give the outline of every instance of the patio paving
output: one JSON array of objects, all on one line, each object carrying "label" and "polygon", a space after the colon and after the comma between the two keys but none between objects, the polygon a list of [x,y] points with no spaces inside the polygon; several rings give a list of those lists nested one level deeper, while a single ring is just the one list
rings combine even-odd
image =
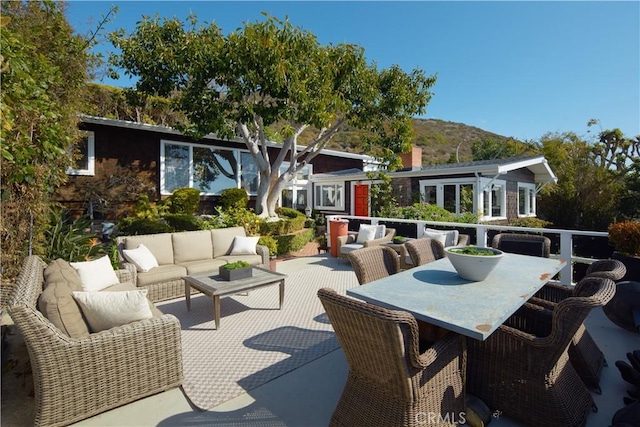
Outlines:
[{"label": "patio paving", "polygon": [[[201,411],[191,405],[180,389],[174,389],[104,413],[75,424],[79,426],[202,426],[208,425],[225,426],[269,426],[310,427],[327,425],[342,391],[348,370],[347,364],[342,351],[338,349],[297,369],[222,404],[209,411]],[[605,354],[610,366],[603,369],[601,383],[603,395],[592,394],[600,410],[588,417],[587,427],[608,426],[615,411],[624,406],[622,398],[631,387],[623,381],[614,365],[615,360],[626,360],[626,352],[640,348],[640,336],[617,327],[606,318],[601,309],[592,311],[587,320],[588,329]],[[5,379],[3,375],[2,412],[2,426],[27,426],[31,424],[32,409],[29,400],[19,393],[5,389]],[[334,263],[340,268],[344,268],[346,262],[310,250],[307,256],[276,262],[277,270],[286,274],[307,269],[315,262]],[[498,427],[518,426],[523,425],[503,415],[492,420],[491,425]],[[13,382],[15,388],[22,381],[31,381],[29,376]],[[326,284],[330,287],[330,277]]]}]

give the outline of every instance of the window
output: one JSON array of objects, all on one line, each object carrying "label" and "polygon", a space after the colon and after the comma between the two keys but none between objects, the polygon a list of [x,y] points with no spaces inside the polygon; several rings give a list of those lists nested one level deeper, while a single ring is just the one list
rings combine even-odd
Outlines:
[{"label": "window", "polygon": [[426,180],[420,181],[420,186],[423,190],[422,195],[425,203],[436,204],[455,214],[460,214],[468,212],[475,213],[475,194],[474,190],[475,186],[475,179],[447,179],[443,180]]},{"label": "window", "polygon": [[536,199],[535,186],[534,184],[518,183],[518,216],[536,216]]},{"label": "window", "polygon": [[[284,207],[290,207],[296,209],[303,209],[307,207],[308,199],[308,179],[310,178],[312,171],[312,164],[307,164],[295,174],[292,180],[286,183],[286,187],[281,194],[280,204]],[[284,174],[290,166],[290,162],[283,162],[279,169],[279,174]]]},{"label": "window", "polygon": [[259,180],[259,176],[258,172],[257,167],[250,153],[246,152],[240,153],[241,165],[241,187],[249,194],[256,194],[258,189]]},{"label": "window", "polygon": [[424,198],[424,202],[428,204],[437,204],[437,187],[434,185],[428,185],[423,188],[425,188],[424,192],[425,196]]},{"label": "window", "polygon": [[335,184],[316,184],[315,189],[315,209],[323,209],[344,210],[344,183],[337,183]]},{"label": "window", "polygon": [[66,173],[69,175],[88,175],[93,176],[95,173],[95,137],[94,132],[84,132],[83,136],[73,147],[73,153],[74,167],[69,168]]},{"label": "window", "polygon": [[209,195],[218,194],[226,188],[238,188],[238,150],[230,150],[201,145],[162,141],[161,166],[161,194],[171,194],[175,189],[183,187],[190,187],[199,189],[203,193]]},{"label": "window", "polygon": [[483,190],[481,198],[482,198],[481,205],[483,206],[482,219],[487,219],[506,218],[506,182],[504,181],[492,180],[482,180],[484,190]]}]

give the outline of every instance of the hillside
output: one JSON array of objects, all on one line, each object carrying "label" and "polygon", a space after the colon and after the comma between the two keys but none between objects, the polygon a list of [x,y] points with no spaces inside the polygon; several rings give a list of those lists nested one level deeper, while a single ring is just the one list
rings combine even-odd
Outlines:
[{"label": "hillside", "polygon": [[[454,156],[459,145],[459,161],[466,161],[471,160],[471,144],[476,141],[491,139],[497,142],[507,142],[510,138],[460,123],[451,122],[435,119],[414,119],[414,144],[423,148],[423,165],[447,163],[452,155]],[[361,154],[363,153],[359,140],[358,132],[352,129],[346,128],[335,136],[327,148]],[[305,136],[310,139],[311,135],[302,135],[300,143],[305,144]]]}]

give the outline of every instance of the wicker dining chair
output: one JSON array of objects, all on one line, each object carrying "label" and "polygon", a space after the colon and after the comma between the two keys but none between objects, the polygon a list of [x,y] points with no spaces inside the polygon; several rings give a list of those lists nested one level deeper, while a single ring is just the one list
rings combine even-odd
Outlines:
[{"label": "wicker dining chair", "polygon": [[397,273],[401,270],[399,256],[397,252],[391,248],[383,246],[372,246],[374,247],[362,248],[349,252],[348,257],[356,275],[360,285],[389,276],[393,274]]},{"label": "wicker dining chair", "polygon": [[[578,329],[569,346],[568,353],[572,364],[579,375],[587,386],[594,389],[596,393],[601,394],[599,383],[602,369],[607,363],[604,355],[588,331],[583,323]],[[561,301],[574,295],[574,287],[551,282],[548,283],[529,300],[529,302],[552,310]],[[606,259],[596,261],[588,266],[585,277],[602,277],[617,281],[626,275],[626,269],[623,263],[617,260]]]},{"label": "wicker dining chair", "polygon": [[394,311],[338,294],[333,289],[323,288],[317,294],[325,309],[348,362],[349,370],[345,387],[330,421],[330,426],[352,427],[365,426],[391,427],[428,425],[451,426],[462,420],[457,419],[465,410],[465,382],[466,364],[465,341],[463,336],[450,332],[443,338],[421,349],[419,343],[417,324],[413,315],[403,311]]},{"label": "wicker dining chair", "polygon": [[412,261],[413,266],[417,266],[429,263],[445,257],[445,253],[443,244],[435,239],[423,238],[419,238],[413,240],[407,241],[404,245],[407,252]]},{"label": "wicker dining chair", "polygon": [[492,243],[493,248],[501,250],[505,252],[518,254],[535,256],[548,258],[550,255],[550,246],[551,242],[549,238],[541,235],[508,233],[500,233],[494,236]]},{"label": "wicker dining chair", "polygon": [[592,308],[605,305],[615,295],[615,281],[600,277],[587,277],[580,281],[576,287],[575,294],[558,303],[552,311],[540,306],[527,303],[499,327],[486,341],[468,340],[468,361],[467,382],[468,392],[484,401],[490,408],[501,411],[529,425],[561,427],[584,426],[589,411],[596,409],[593,399],[569,360],[568,346],[580,326]]}]

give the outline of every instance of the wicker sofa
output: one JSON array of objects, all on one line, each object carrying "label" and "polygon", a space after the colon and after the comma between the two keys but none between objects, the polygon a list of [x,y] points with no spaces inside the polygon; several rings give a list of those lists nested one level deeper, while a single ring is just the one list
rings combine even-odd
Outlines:
[{"label": "wicker sofa", "polygon": [[[154,302],[176,298],[184,296],[185,289],[183,276],[202,273],[214,270],[225,263],[243,260],[260,267],[269,268],[269,249],[261,245],[256,246],[256,255],[247,254],[233,255],[231,253],[234,242],[236,236],[246,237],[244,227],[229,227],[218,229],[156,234],[150,235],[117,236],[118,253],[121,267],[131,272],[136,287],[148,289],[148,298]],[[146,272],[139,272],[135,265],[126,260],[123,253],[124,249],[137,249],[143,243],[151,252],[157,260],[158,266]]]},{"label": "wicker sofa", "polygon": [[[25,260],[8,306],[9,314],[23,337],[28,350],[33,377],[35,402],[35,418],[33,424],[37,426],[56,426],[67,425],[128,403],[181,385],[183,380],[181,338],[181,330],[179,320],[152,307],[153,317],[94,333],[82,331],[82,325],[76,325],[69,336],[70,322],[82,321],[82,314],[70,295],[75,286],[68,280],[74,269],[62,260],[57,260],[48,266],[38,256],[29,256]],[[131,276],[127,271],[119,270],[116,274],[121,283],[99,292],[135,290],[135,286],[130,282]]]}]

